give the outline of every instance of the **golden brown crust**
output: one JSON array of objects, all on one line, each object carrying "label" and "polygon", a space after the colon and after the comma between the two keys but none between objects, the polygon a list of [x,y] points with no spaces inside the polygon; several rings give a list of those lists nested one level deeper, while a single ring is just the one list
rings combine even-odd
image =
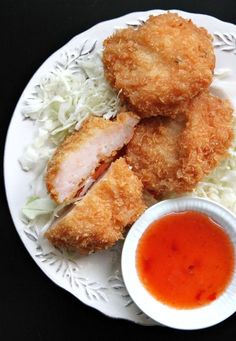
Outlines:
[{"label": "golden brown crust", "polygon": [[167,118],[151,118],[143,120],[136,128],[133,138],[128,145],[126,158],[127,162],[131,165],[133,170],[143,182],[145,188],[156,193],[159,196],[166,196],[175,193],[182,193],[193,190],[197,183],[207,174],[227,155],[227,151],[232,140],[232,109],[228,101],[222,100],[207,93],[203,93],[193,99],[184,113],[174,120]]},{"label": "golden brown crust", "polygon": [[188,121],[186,127],[179,141],[179,147],[181,151],[180,156],[182,172],[177,175],[187,184],[186,190],[190,190],[207,174],[225,157],[227,156],[227,151],[233,139],[232,120],[232,116],[233,110],[229,102],[208,94],[206,93],[195,98],[189,105],[186,113]]},{"label": "golden brown crust", "polygon": [[150,16],[146,23],[137,29],[129,28],[120,30],[104,41],[104,46],[103,61],[105,69],[105,75],[112,86],[118,90],[122,90],[121,95],[125,102],[142,117],[161,115],[169,116],[182,110],[179,106],[181,107],[184,102],[192,98],[202,91],[208,88],[211,82],[215,63],[215,59],[211,36],[207,32],[204,28],[200,28],[194,25],[191,20],[186,20],[176,14],[169,13],[157,16]]},{"label": "golden brown crust", "polygon": [[[87,141],[91,138],[93,138],[100,129],[105,129],[113,126],[117,123],[123,123],[127,120],[127,116],[139,119],[138,116],[131,112],[122,112],[118,114],[116,121],[106,120],[100,117],[90,116],[83,124],[79,131],[75,131],[64,140],[59,146],[49,162],[47,167],[47,171],[45,179],[47,189],[52,199],[58,203],[62,203],[59,198],[59,194],[57,188],[54,183],[54,181],[61,169],[61,166],[63,162],[68,156],[69,153],[80,148]],[[101,162],[105,161],[108,158],[115,155],[118,150],[114,150],[112,154],[105,157],[101,156],[100,161]],[[91,173],[90,176],[94,173]],[[76,186],[75,191],[76,193]]]},{"label": "golden brown crust", "polygon": [[47,171],[45,179],[48,192],[49,192],[53,200],[59,203],[60,202],[57,190],[54,185],[54,180],[60,170],[61,164],[65,160],[69,153],[77,148],[85,141],[90,137],[91,137],[95,134],[97,129],[105,128],[111,125],[112,123],[111,121],[105,120],[98,117],[90,116],[83,124],[79,131],[75,131],[65,139],[62,143],[57,149],[53,156],[49,162],[47,167]]},{"label": "golden brown crust", "polygon": [[73,209],[47,232],[46,237],[56,246],[76,249],[81,253],[87,253],[108,248],[112,246],[116,241],[123,238],[122,234],[126,226],[132,224],[143,212],[145,208],[142,192],[142,182],[136,177],[127,164],[124,159],[120,158],[113,163],[104,177],[97,183],[92,188],[82,200],[76,203]]}]

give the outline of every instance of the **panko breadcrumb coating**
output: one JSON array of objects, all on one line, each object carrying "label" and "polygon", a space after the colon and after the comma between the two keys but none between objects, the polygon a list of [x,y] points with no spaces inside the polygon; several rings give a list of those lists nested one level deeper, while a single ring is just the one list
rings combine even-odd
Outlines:
[{"label": "panko breadcrumb coating", "polygon": [[88,177],[92,176],[99,165],[103,162],[115,156],[122,147],[129,142],[133,135],[135,126],[139,121],[139,117],[131,112],[123,112],[117,115],[117,119],[113,121],[105,120],[104,118],[91,116],[82,126],[79,131],[76,131],[67,137],[61,145],[59,145],[55,153],[49,162],[47,169],[46,180],[46,186],[53,200],[58,203],[67,202],[74,198],[81,186]]},{"label": "panko breadcrumb coating", "polygon": [[187,20],[173,13],[168,13],[156,16],[150,16],[148,20],[142,25],[136,29],[131,27],[120,30],[104,41],[103,61],[104,65],[106,78],[113,87],[119,91],[121,90],[121,97],[126,104],[135,111],[142,117],[156,116],[157,115],[172,116],[182,110],[182,104],[208,88],[212,80],[213,72],[215,64],[215,57],[212,42],[212,38],[204,28],[197,27],[191,20]]},{"label": "panko breadcrumb coating", "polygon": [[192,191],[199,181],[213,169],[223,158],[227,156],[227,150],[231,143],[233,135],[232,128],[232,108],[227,100],[223,100],[207,93],[204,93],[194,98],[188,106],[185,112],[174,120],[170,118],[156,117],[144,119],[136,128],[134,136],[127,146],[127,151],[126,160],[131,165],[134,172],[142,181],[145,188],[161,198],[174,193],[181,193]]},{"label": "panko breadcrumb coating", "polygon": [[126,227],[134,222],[143,212],[145,208],[142,191],[143,187],[141,182],[132,171],[123,158],[120,158],[113,163],[102,179],[93,186],[82,200],[75,203],[71,211],[59,220],[46,232],[46,236],[54,246],[76,249],[81,253],[88,253],[110,247],[123,237],[123,233]]}]

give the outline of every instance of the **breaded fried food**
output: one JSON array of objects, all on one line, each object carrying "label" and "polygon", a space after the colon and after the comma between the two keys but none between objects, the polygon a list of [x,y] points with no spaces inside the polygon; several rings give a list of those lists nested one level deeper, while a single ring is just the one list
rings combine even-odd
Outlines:
[{"label": "breaded fried food", "polygon": [[116,121],[111,121],[98,117],[90,117],[83,125],[80,130],[73,133],[68,137],[64,141],[57,149],[49,163],[47,168],[46,181],[47,188],[53,200],[58,203],[69,202],[76,194],[85,180],[94,173],[97,168],[101,163],[114,156],[123,146],[129,142],[133,135],[135,125],[139,122],[139,117],[131,112],[123,112],[118,115]]},{"label": "breaded fried food", "polygon": [[105,70],[105,75],[111,86],[121,92],[121,98],[136,112],[142,117],[147,117],[159,115],[172,116],[181,111],[183,103],[191,99],[201,92],[207,89],[212,81],[213,72],[215,64],[215,57],[212,42],[212,38],[204,28],[200,28],[193,24],[192,20],[187,20],[173,13],[169,13],[156,16],[150,16],[148,20],[142,25],[136,29],[132,27],[120,30],[104,41],[103,61]]},{"label": "breaded fried food", "polygon": [[227,156],[227,150],[231,143],[233,135],[232,128],[232,108],[227,100],[223,100],[207,93],[202,93],[191,101],[185,111],[174,120],[170,118],[164,118],[156,117],[144,119],[136,128],[134,136],[127,146],[127,151],[126,160],[131,165],[133,170],[142,181],[145,188],[161,198],[174,193],[182,193],[192,191],[199,181],[213,169],[223,158]]},{"label": "breaded fried food", "polygon": [[110,247],[117,241],[123,238],[123,233],[126,227],[134,222],[143,212],[145,208],[142,192],[143,187],[141,182],[132,171],[123,158],[120,158],[113,163],[105,175],[91,188],[83,199],[75,203],[71,211],[57,222],[46,232],[46,236],[54,246],[76,249],[81,253],[88,253]]},{"label": "breaded fried food", "polygon": [[155,117],[144,119],[141,122],[136,128],[133,138],[127,146],[126,159],[128,163],[132,166],[132,169],[142,181],[145,189],[158,196],[162,194],[173,193],[180,185],[176,177],[179,161],[179,138],[184,128],[186,118],[178,116],[178,121],[167,118]]}]

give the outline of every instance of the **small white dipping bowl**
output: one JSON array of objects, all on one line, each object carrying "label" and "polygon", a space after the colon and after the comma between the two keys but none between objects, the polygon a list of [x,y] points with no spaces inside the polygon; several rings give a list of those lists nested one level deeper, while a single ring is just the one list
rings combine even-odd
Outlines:
[{"label": "small white dipping bowl", "polygon": [[159,301],[148,292],[139,278],[136,266],[136,252],[139,241],[145,231],[151,223],[169,213],[185,211],[199,211],[209,216],[217,223],[222,226],[229,236],[234,246],[234,257],[236,254],[236,217],[228,210],[212,201],[198,198],[183,197],[181,198],[166,200],[159,203],[146,210],[142,216],[137,220],[130,230],[125,240],[121,261],[123,277],[126,287],[133,300],[141,310],[155,321],[172,328],[189,330],[205,328],[216,324],[226,319],[236,311],[236,269],[234,268],[232,279],[225,291],[215,300],[211,303],[201,307],[189,309],[178,309],[165,304]]}]

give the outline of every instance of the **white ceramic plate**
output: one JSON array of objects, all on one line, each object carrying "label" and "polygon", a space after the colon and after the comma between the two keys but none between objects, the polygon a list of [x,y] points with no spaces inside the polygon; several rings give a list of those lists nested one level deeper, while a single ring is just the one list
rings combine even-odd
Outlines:
[{"label": "white ceramic plate", "polygon": [[155,320],[167,326],[178,329],[191,330],[204,328],[212,326],[226,319],[236,311],[236,271],[235,266],[233,272],[231,281],[225,291],[215,300],[204,306],[190,309],[178,309],[163,303],[152,296],[145,287],[139,277],[136,265],[136,253],[139,242],[144,232],[147,230],[151,223],[172,212],[191,211],[196,211],[205,214],[210,217],[222,227],[228,235],[232,243],[234,250],[234,256],[236,256],[236,217],[228,210],[212,201],[199,198],[182,197],[177,199],[163,200],[145,211],[141,216],[134,224],[127,235],[122,252],[122,273],[128,291],[133,299],[139,307]]},{"label": "white ceramic plate", "polygon": [[[22,171],[19,165],[18,160],[22,153],[23,147],[31,142],[33,131],[33,123],[28,120],[23,120],[22,113],[23,104],[25,99],[29,100],[31,94],[41,78],[54,70],[60,62],[65,60],[65,56],[74,59],[86,41],[86,49],[90,49],[96,40],[96,49],[101,49],[102,41],[116,29],[138,24],[152,14],[159,14],[165,12],[159,9],[146,12],[138,12],[129,14],[120,18],[101,23],[75,37],[67,44],[47,59],[34,75],[25,89],[15,109],[9,129],[6,142],[4,167],[6,192],[10,210],[16,229],[29,253],[38,265],[54,282],[74,295],[84,303],[97,309],[108,316],[130,320],[145,325],[151,325],[156,324],[139,310],[126,291],[121,275],[120,265],[121,243],[110,250],[89,256],[77,257],[56,251],[44,254],[37,241],[38,237],[35,231],[28,231],[20,219],[19,213],[29,193],[29,186],[31,175]],[[235,88],[236,76],[236,26],[205,15],[195,14],[172,10],[185,18],[192,19],[197,25],[205,27],[214,37],[215,50],[217,60],[216,71],[228,70],[225,77],[215,83],[215,90],[229,97],[236,108]]]}]

